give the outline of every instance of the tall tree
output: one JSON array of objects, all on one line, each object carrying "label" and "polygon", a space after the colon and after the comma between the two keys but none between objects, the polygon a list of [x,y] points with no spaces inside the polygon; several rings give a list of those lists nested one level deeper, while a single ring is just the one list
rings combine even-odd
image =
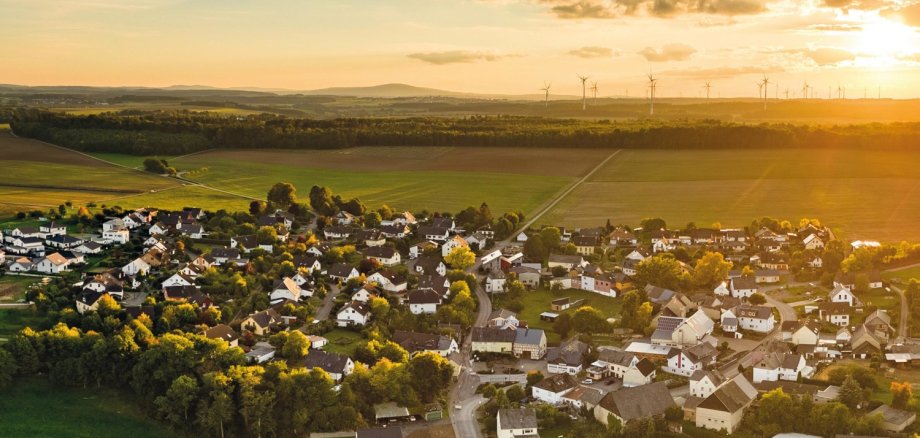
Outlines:
[{"label": "tall tree", "polygon": [[692,276],[694,284],[699,287],[711,288],[728,277],[728,273],[734,264],[725,260],[723,254],[716,252],[706,252],[697,262]]},{"label": "tall tree", "polygon": [[296,203],[296,189],[292,184],[280,182],[272,186],[267,195],[267,201],[274,206],[284,209],[286,209],[293,204]]}]

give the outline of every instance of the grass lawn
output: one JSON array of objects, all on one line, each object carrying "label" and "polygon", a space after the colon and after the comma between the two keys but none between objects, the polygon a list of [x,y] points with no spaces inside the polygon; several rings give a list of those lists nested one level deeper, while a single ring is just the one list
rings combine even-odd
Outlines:
[{"label": "grass lawn", "polygon": [[886,241],[920,240],[920,230],[913,226],[920,218],[920,155],[907,151],[898,152],[838,150],[811,150],[804,161],[800,152],[791,150],[663,150],[624,150],[541,219],[541,223],[552,223],[574,227],[603,225],[608,218],[614,223],[637,224],[644,217],[659,217],[678,227],[692,221],[705,226],[719,221],[723,226],[744,226],[757,217],[769,216],[797,221],[801,217],[819,218],[848,239],[867,238]]},{"label": "grass lawn", "polygon": [[7,339],[14,336],[23,328],[28,326],[37,329],[44,328],[40,326],[46,319],[38,315],[32,309],[5,308],[7,309],[0,309],[0,338]]},{"label": "grass lawn", "polygon": [[134,401],[124,394],[116,391],[104,389],[73,389],[54,386],[44,379],[26,379],[5,390],[0,400],[0,410],[3,414],[3,420],[0,424],[0,436],[13,437],[117,437],[130,436],[134,438],[153,437],[176,437],[170,430],[145,417],[134,405]]},{"label": "grass lawn", "polygon": [[[568,297],[574,300],[584,299],[583,305],[593,307],[609,318],[618,318],[621,304],[618,299],[603,296],[595,293],[577,290],[568,290],[556,292],[546,289],[541,289],[533,291],[525,292],[521,298],[523,310],[517,314],[519,319],[527,322],[529,327],[543,329],[546,333],[548,344],[558,345],[561,340],[560,336],[552,329],[553,323],[541,320],[539,316],[542,312],[550,311],[550,304],[554,299]],[[577,309],[573,308],[561,313],[574,314]],[[498,304],[492,306],[496,309],[500,308],[501,297]]]},{"label": "grass lawn", "polygon": [[[886,373],[885,372],[875,373],[875,380],[879,388],[873,392],[869,399],[880,401],[889,405],[892,400],[892,395],[890,391],[890,385],[894,377],[901,381],[907,380],[915,387],[920,384],[920,372],[914,371],[905,374],[901,369],[895,371]],[[821,380],[826,380],[830,371],[836,368],[845,367],[853,365],[865,368],[869,368],[869,361],[853,360],[840,360],[822,370],[815,378]]]},{"label": "grass lawn", "polygon": [[[119,205],[126,209],[141,207],[151,207],[165,209],[179,209],[189,206],[195,206],[214,211],[221,209],[232,211],[247,211],[250,200],[240,197],[220,192],[194,185],[172,187],[155,193],[148,193],[115,198],[111,198],[105,201],[108,205]],[[267,194],[268,187],[264,190]]]},{"label": "grass lawn", "polygon": [[920,266],[917,266],[909,268],[893,271],[883,272],[882,276],[887,282],[893,279],[897,279],[905,284],[912,279],[920,280]]},{"label": "grass lawn", "polygon": [[348,355],[352,355],[359,344],[363,343],[365,341],[361,334],[347,330],[341,329],[335,329],[323,335],[322,336],[328,339],[328,343],[323,349],[328,352]]},{"label": "grass lawn", "polygon": [[10,275],[5,275],[0,278],[0,301],[15,301],[21,298],[26,289],[31,285],[38,283],[42,279],[39,277],[34,277]]}]

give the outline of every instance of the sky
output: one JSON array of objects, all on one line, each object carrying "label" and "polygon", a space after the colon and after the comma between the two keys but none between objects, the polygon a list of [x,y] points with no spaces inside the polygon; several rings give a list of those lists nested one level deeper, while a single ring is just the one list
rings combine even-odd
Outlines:
[{"label": "sky", "polygon": [[920,98],[920,0],[261,0],[0,0],[0,83],[35,85],[141,86],[200,85],[304,90],[338,86],[366,86],[387,83],[402,83],[456,91],[507,94],[535,94],[548,83],[552,94],[581,95],[580,75],[589,76],[588,85],[597,82],[598,96],[646,96],[649,72],[657,79],[657,97],[705,97],[707,80],[713,97],[758,96],[758,82],[768,76],[770,97],[800,97],[806,81],[811,87],[809,94],[825,97],[846,91],[848,97]]}]

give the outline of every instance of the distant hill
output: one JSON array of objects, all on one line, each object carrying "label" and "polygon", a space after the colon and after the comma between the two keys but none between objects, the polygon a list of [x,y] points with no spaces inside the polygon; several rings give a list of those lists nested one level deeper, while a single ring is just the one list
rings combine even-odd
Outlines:
[{"label": "distant hill", "polygon": [[447,96],[450,97],[477,97],[475,94],[420,87],[406,84],[396,83],[391,83],[372,86],[360,87],[335,87],[304,91],[295,93],[307,95],[325,95],[359,97],[376,97],[380,98],[401,97]]}]

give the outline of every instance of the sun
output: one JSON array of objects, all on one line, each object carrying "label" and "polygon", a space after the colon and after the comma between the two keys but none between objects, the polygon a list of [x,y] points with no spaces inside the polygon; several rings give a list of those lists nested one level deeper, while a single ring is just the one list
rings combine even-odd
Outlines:
[{"label": "sun", "polygon": [[900,23],[879,18],[863,25],[862,30],[855,35],[854,48],[860,52],[865,54],[888,58],[912,52],[916,47],[916,34],[913,29]]}]

